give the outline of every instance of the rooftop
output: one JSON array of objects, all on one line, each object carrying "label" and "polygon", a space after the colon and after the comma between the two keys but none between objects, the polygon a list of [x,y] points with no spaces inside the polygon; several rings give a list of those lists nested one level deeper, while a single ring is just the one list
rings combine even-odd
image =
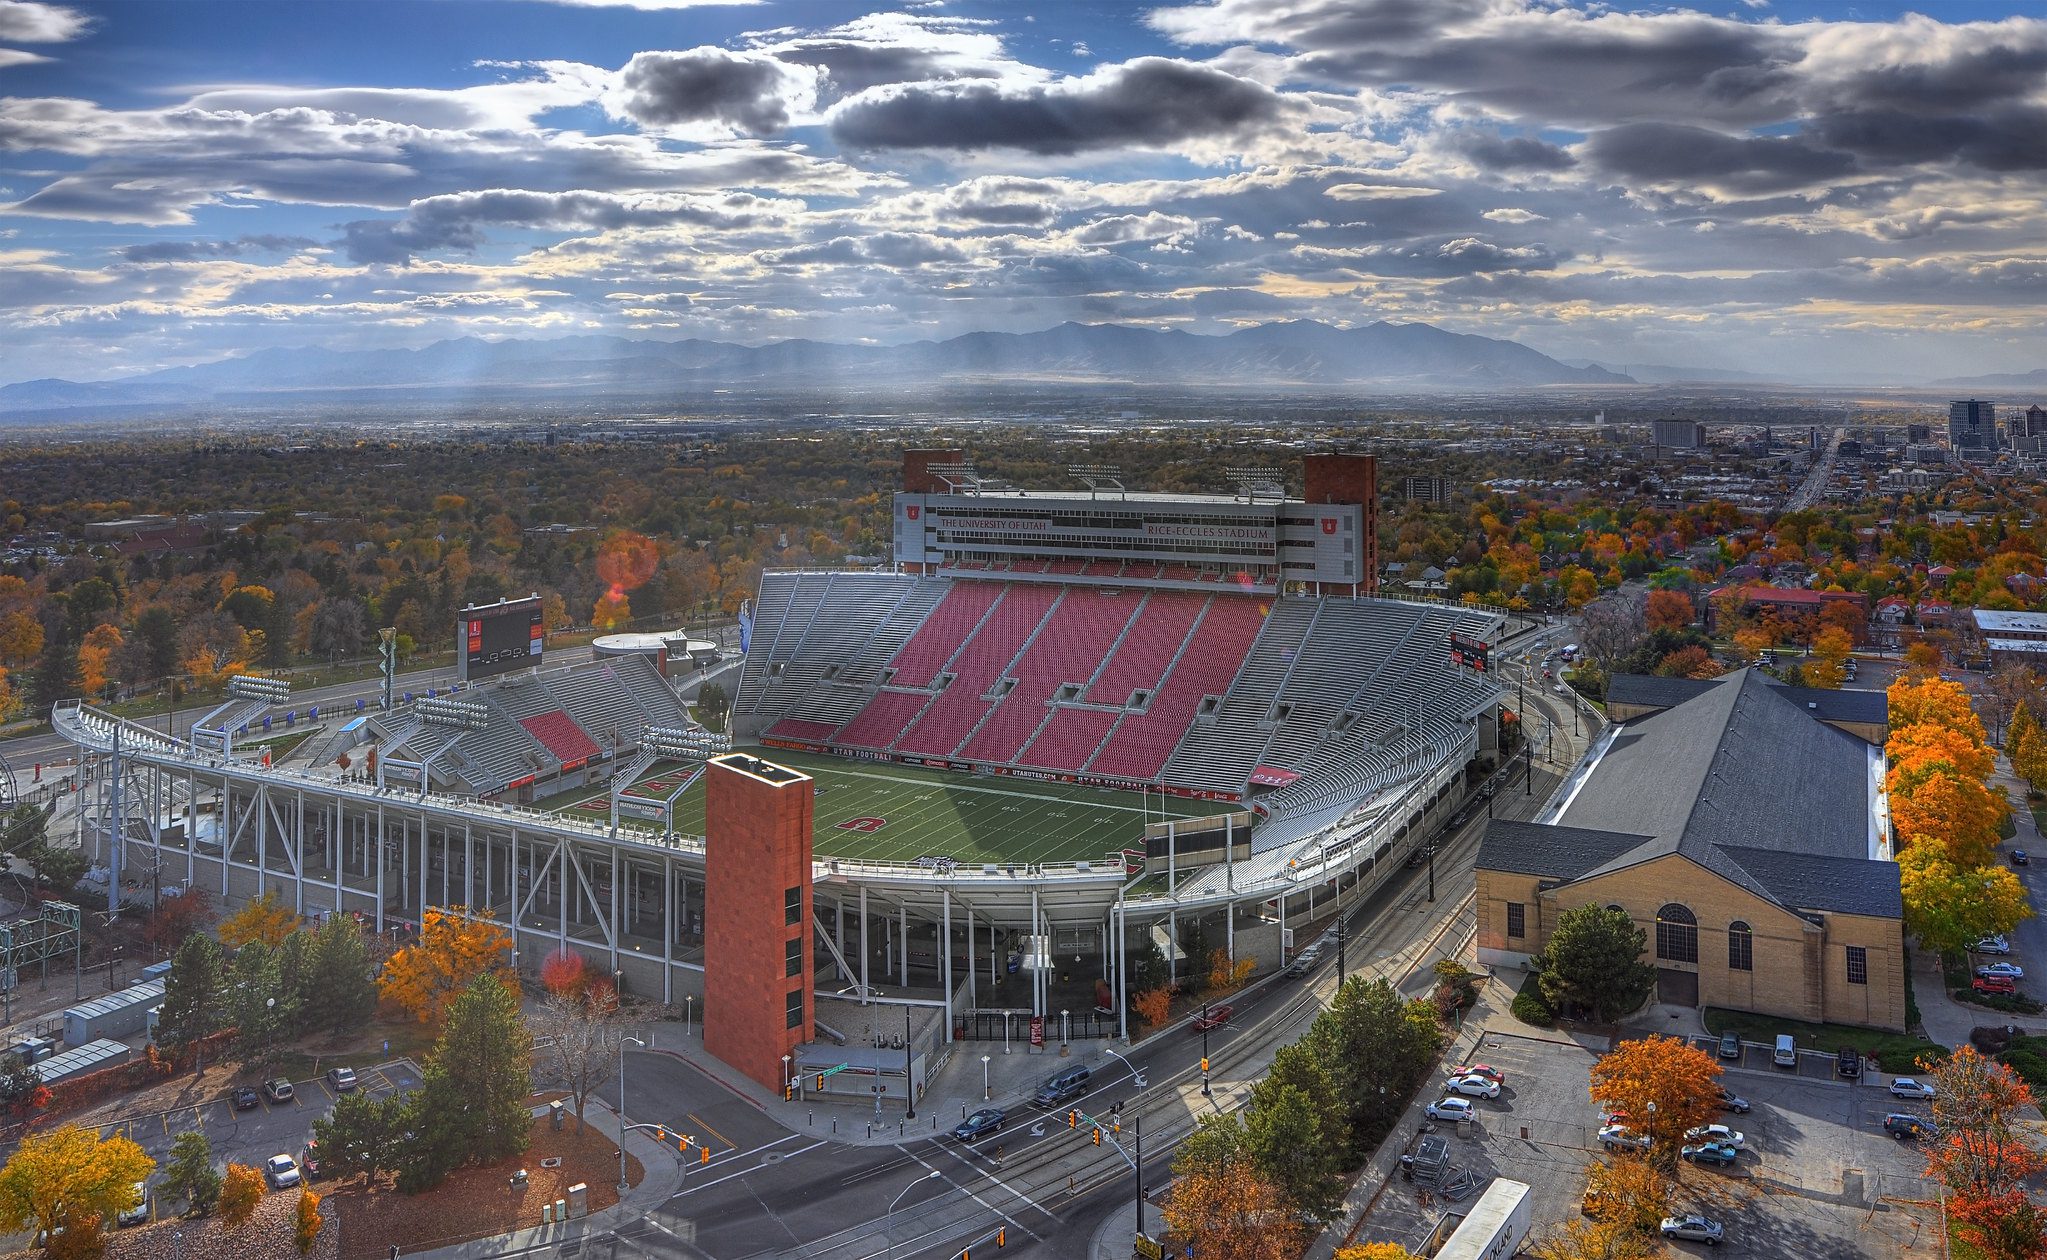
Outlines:
[{"label": "rooftop", "polygon": [[[1888,698],[1884,691],[1861,689],[1831,689],[1788,687],[1765,675],[1765,681],[1779,689],[1785,697],[1823,722],[1847,722],[1880,725],[1888,722]],[[1607,694],[1608,704],[1637,705],[1662,709],[1675,707],[1735,678],[1732,674],[1712,679],[1695,679],[1623,674],[1611,677]]]},{"label": "rooftop", "polygon": [[2047,632],[2047,613],[2022,610],[2011,611],[1977,608],[1972,612],[1977,626],[1988,634],[2019,632]]}]

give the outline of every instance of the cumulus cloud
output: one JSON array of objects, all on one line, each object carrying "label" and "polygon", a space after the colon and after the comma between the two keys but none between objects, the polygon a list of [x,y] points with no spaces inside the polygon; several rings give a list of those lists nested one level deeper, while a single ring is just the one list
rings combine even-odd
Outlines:
[{"label": "cumulus cloud", "polygon": [[124,247],[119,253],[126,261],[143,263],[195,261],[239,258],[255,253],[288,253],[317,248],[320,243],[310,238],[269,234],[251,234],[228,240],[153,241]]},{"label": "cumulus cloud", "polygon": [[1013,149],[1052,155],[1122,147],[1166,148],[1184,142],[1257,134],[1301,115],[1302,107],[1269,87],[1212,68],[1165,58],[1139,58],[1078,78],[1018,90],[983,84],[923,84],[873,90],[841,103],[830,115],[831,134],[842,144],[861,149]]},{"label": "cumulus cloud", "polygon": [[1485,210],[1480,216],[1490,221],[1518,225],[1546,221],[1546,216],[1519,207],[1503,207]]},{"label": "cumulus cloud", "polygon": [[702,47],[681,52],[638,52],[625,65],[607,99],[614,114],[654,128],[696,124],[721,125],[736,133],[759,136],[779,133],[788,127],[792,110],[808,110],[815,102],[816,74],[767,54]]},{"label": "cumulus cloud", "polygon": [[27,43],[56,43],[70,41],[83,35],[91,24],[83,13],[69,7],[32,0],[0,0],[0,40]]}]

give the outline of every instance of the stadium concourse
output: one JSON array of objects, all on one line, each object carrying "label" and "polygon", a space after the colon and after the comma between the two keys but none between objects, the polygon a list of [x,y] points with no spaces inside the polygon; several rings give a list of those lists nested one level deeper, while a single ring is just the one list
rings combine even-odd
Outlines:
[{"label": "stadium concourse", "polygon": [[[811,941],[817,993],[922,1007],[914,1037],[927,1048],[1064,1007],[1092,1008],[1104,981],[1112,1013],[1089,1034],[1121,1032],[1131,954],[1157,942],[1176,970],[1207,963],[1182,951],[1194,939],[1270,970],[1288,957],[1292,929],[1371,889],[1433,838],[1499,745],[1498,693],[1484,667],[1505,620],[1497,609],[1376,598],[1376,466],[1365,456],[1308,455],[1294,497],[1277,469],[1239,470],[1235,494],[1163,495],[1124,490],[1112,468],[1077,469],[1084,491],[1012,490],[945,451],[907,453],[891,571],[766,573],[746,614],[730,741],[785,762],[814,781]],[[96,764],[79,829],[96,860],[142,878],[120,893],[138,902],[179,883],[214,889],[229,904],[272,890],[303,913],[350,912],[402,932],[433,905],[485,908],[511,927],[523,971],[561,948],[583,953],[634,992],[679,1005],[703,994],[706,861],[747,860],[701,835],[703,761],[729,744],[695,724],[677,690],[644,658],[627,656],[562,670],[523,664],[448,696],[406,697],[388,712],[318,727],[289,757],[175,740],[76,702],[59,706],[54,725]]]}]

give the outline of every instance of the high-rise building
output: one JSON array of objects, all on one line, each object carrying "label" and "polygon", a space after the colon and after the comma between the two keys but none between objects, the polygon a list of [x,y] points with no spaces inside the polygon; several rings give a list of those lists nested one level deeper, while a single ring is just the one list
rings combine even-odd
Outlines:
[{"label": "high-rise building", "polygon": [[1449,503],[1452,483],[1448,478],[1433,476],[1411,476],[1403,477],[1401,485],[1403,498],[1408,501],[1444,505]]},{"label": "high-rise building", "polygon": [[2015,413],[2007,423],[2009,439],[2047,437],[2047,410],[2034,403],[2022,415]]},{"label": "high-rise building", "polygon": [[1652,424],[1652,439],[1657,446],[1678,449],[1702,449],[1706,444],[1706,428],[1701,422],[1683,420],[1654,420]]},{"label": "high-rise building", "polygon": [[1994,402],[1978,400],[1957,400],[1950,403],[1949,428],[1950,447],[1958,453],[1966,451],[1988,452],[1997,446]]},{"label": "high-rise building", "polygon": [[1917,443],[1931,441],[1932,433],[1931,425],[1925,424],[1913,423],[1907,425],[1907,443]]}]

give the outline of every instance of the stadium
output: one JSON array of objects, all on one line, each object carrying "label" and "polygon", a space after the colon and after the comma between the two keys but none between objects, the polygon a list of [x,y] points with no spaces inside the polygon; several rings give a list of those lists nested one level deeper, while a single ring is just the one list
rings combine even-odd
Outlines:
[{"label": "stadium", "polygon": [[[923,1006],[936,1043],[987,1028],[988,1017],[1105,1008],[1088,1033],[1122,1034],[1129,954],[1157,942],[1175,969],[1207,965],[1180,948],[1192,939],[1271,969],[1290,955],[1294,933],[1396,870],[1462,801],[1474,763],[1497,747],[1500,710],[1487,659],[1505,624],[1499,610],[1377,596],[1377,468],[1370,456],[1307,454],[1295,496],[1280,469],[1238,469],[1215,495],[1126,490],[1115,468],[1074,467],[1072,488],[1011,488],[948,450],[905,452],[889,569],[767,572],[742,620],[741,658],[667,672],[637,651],[553,669],[528,600],[464,611],[462,684],[359,713],[297,712],[277,680],[240,680],[230,701],[178,740],[74,701],[58,707],[54,723],[91,764],[80,812],[83,840],[124,904],[194,885],[232,902],[273,891],[303,914],[357,913],[379,930],[407,931],[433,905],[487,909],[512,929],[522,970],[566,947],[615,972],[629,991],[679,1005],[704,994],[705,938],[705,761],[736,745],[810,777],[815,785],[810,896],[816,991]],[[705,731],[685,701],[701,681],[735,676],[728,732]],[[315,730],[285,754],[263,736],[304,723]]]}]

